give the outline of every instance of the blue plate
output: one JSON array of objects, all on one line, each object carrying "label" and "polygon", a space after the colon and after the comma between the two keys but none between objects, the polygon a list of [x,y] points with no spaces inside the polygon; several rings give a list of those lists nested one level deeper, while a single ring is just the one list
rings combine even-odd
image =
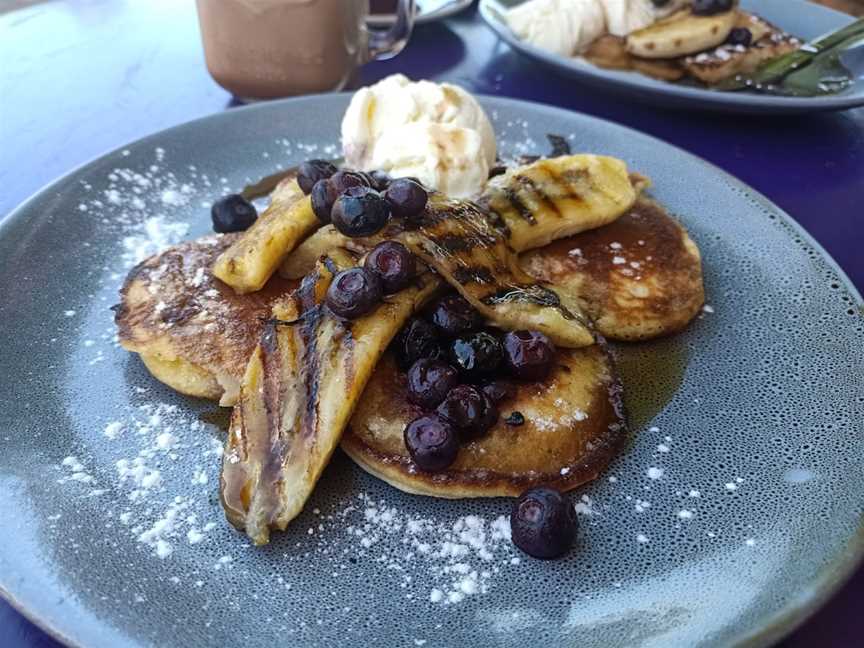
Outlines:
[{"label": "blue plate", "polygon": [[[783,97],[740,92],[721,92],[693,86],[656,80],[636,72],[602,69],[580,58],[560,56],[543,50],[519,40],[504,21],[503,14],[507,8],[518,6],[527,0],[480,0],[480,14],[488,25],[515,50],[528,57],[588,86],[594,86],[625,93],[631,97],[670,107],[695,108],[742,113],[788,114],[847,109],[864,105],[864,67],[859,56],[853,56],[858,77],[854,85],[837,95],[807,98]],[[808,41],[849,24],[854,19],[847,15],[804,0],[742,0],[740,4],[742,8],[756,13],[790,33]]]},{"label": "blue plate", "polygon": [[672,146],[621,126],[570,112],[511,100],[484,98],[505,152],[544,152],[547,131],[571,136],[584,150],[617,155],[654,180],[653,194],[679,216],[703,252],[709,308],[680,335],[651,343],[616,347],[633,431],[630,445],[599,480],[575,492],[582,525],[578,547],[563,561],[535,561],[520,554],[505,536],[510,500],[445,501],[407,495],[365,474],[338,452],[302,515],[267,547],[254,548],[225,522],[217,494],[222,417],[213,404],[181,397],[151,378],[137,357],[117,348],[110,308],[129,265],[164,245],[208,232],[210,200],[307,157],[334,157],[346,95],[273,102],[225,112],[148,137],[79,168],[33,196],[0,224],[0,404],[0,590],[26,614],[70,644],[86,646],[443,646],[556,647],[769,645],[813,611],[850,574],[862,552],[864,497],[864,310],[860,296],[823,250],[780,209],[724,172]]}]

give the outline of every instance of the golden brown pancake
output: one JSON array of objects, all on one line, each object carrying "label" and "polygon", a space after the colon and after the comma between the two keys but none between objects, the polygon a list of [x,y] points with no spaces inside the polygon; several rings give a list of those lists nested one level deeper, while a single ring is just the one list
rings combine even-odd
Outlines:
[{"label": "golden brown pancake", "polygon": [[716,84],[737,74],[747,74],[753,72],[764,62],[800,48],[800,41],[762,18],[744,11],[739,11],[736,27],[749,29],[752,35],[751,45],[741,46],[723,45],[714,50],[685,57],[680,61],[684,68],[690,75],[709,85]]},{"label": "golden brown pancake", "polygon": [[609,339],[629,341],[649,339],[679,331],[698,313],[704,301],[700,252],[684,228],[657,203],[642,195],[632,209],[611,224],[554,242],[546,247],[528,252],[521,257],[522,266],[530,274],[576,297],[581,307],[593,320],[598,331]]},{"label": "golden brown pancake", "polygon": [[118,327],[120,344],[126,349],[139,354],[147,367],[155,377],[183,394],[212,399],[220,399],[223,405],[233,405],[249,357],[258,342],[263,320],[269,316],[273,302],[297,283],[275,277],[259,292],[241,295],[211,275],[210,268],[215,258],[237,239],[237,234],[210,236],[175,246],[139,264],[131,270],[121,289],[121,303],[116,307],[115,320]]},{"label": "golden brown pancake", "polygon": [[[407,401],[406,378],[389,354],[380,362],[366,389],[341,443],[342,449],[362,468],[403,491],[446,498],[516,496],[528,488],[542,484],[567,491],[595,478],[615,456],[626,438],[626,427],[620,399],[621,390],[604,346],[595,345],[579,349],[559,349],[556,366],[545,382],[519,384],[514,398],[501,404],[501,417],[486,435],[463,446],[454,464],[442,472],[426,473],[417,468],[408,455],[403,438],[403,431],[407,423],[424,412]],[[524,415],[524,425],[508,426],[503,419],[515,410]]]}]

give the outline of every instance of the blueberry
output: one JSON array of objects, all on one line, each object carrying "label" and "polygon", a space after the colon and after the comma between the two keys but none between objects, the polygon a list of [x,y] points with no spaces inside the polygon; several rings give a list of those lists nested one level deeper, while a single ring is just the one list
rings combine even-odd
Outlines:
[{"label": "blueberry", "polygon": [[489,333],[482,331],[458,338],[451,343],[450,352],[453,364],[469,378],[478,378],[489,374],[498,369],[502,361],[502,349],[499,340]]},{"label": "blueberry", "polygon": [[389,219],[389,209],[386,202],[379,193],[369,187],[364,186],[350,187],[336,199],[331,212],[332,224],[343,234],[353,238],[369,236],[376,233],[382,229]]},{"label": "blueberry", "polygon": [[385,197],[390,206],[392,213],[397,217],[410,218],[419,214],[425,209],[428,199],[427,191],[418,183],[408,178],[399,178],[391,182],[385,193]]},{"label": "blueberry", "polygon": [[379,191],[385,191],[393,179],[386,173],[379,170],[374,170],[368,174],[372,181],[372,187]]},{"label": "blueberry", "polygon": [[250,227],[257,219],[257,212],[253,204],[238,194],[230,194],[214,202],[211,208],[211,215],[214,231],[220,233],[244,231]]},{"label": "blueberry", "polygon": [[297,181],[301,189],[306,195],[310,194],[314,186],[319,180],[328,179],[337,172],[337,168],[331,163],[325,160],[313,159],[301,163],[298,169],[297,177]]},{"label": "blueberry", "polygon": [[392,241],[385,241],[375,246],[366,259],[364,265],[370,271],[378,275],[381,280],[385,294],[393,294],[409,286],[415,277],[416,273],[416,258],[405,246],[398,242]]},{"label": "blueberry", "polygon": [[425,415],[410,422],[406,427],[403,434],[406,447],[414,463],[422,470],[433,472],[442,470],[451,465],[456,458],[459,448],[457,432],[450,423],[435,415]]},{"label": "blueberry", "polygon": [[331,216],[333,205],[339,194],[329,179],[322,179],[315,183],[311,191],[311,204],[313,212],[319,221],[324,224],[329,224],[331,221]]},{"label": "blueberry", "polygon": [[512,399],[516,393],[516,389],[514,384],[505,380],[497,380],[486,383],[482,387],[483,393],[487,395],[493,403],[500,403],[506,400]]},{"label": "blueberry", "polygon": [[333,279],[326,293],[325,301],[330,311],[339,317],[346,319],[355,319],[369,312],[379,303],[383,293],[380,281],[377,276],[362,268],[352,268],[338,273]]},{"label": "blueberry", "polygon": [[[477,388],[471,385],[460,385],[451,389],[436,411],[440,417],[448,421],[461,432],[464,438],[472,438],[486,431],[491,426],[486,408],[492,404]],[[494,417],[497,421],[497,411]]]},{"label": "blueberry", "polygon": [[433,325],[422,319],[415,317],[407,323],[396,337],[394,344],[394,348],[397,365],[405,372],[417,359],[430,357],[437,358],[443,355],[437,330]]},{"label": "blueberry", "polygon": [[506,362],[512,373],[518,378],[523,380],[540,381],[546,378],[552,366],[555,354],[555,348],[552,342],[542,333],[535,331],[523,331],[510,332],[506,334],[503,344]]},{"label": "blueberry", "polygon": [[456,369],[442,361],[430,358],[421,358],[412,365],[407,374],[407,397],[409,401],[426,409],[432,409],[439,405],[447,395],[458,383],[458,373]]},{"label": "blueberry", "polygon": [[441,298],[431,309],[431,320],[446,336],[454,337],[477,328],[481,322],[480,315],[464,298],[457,294],[449,294]]},{"label": "blueberry", "polygon": [[752,32],[747,27],[741,27],[739,28],[733,28],[730,33],[727,39],[728,44],[739,45],[747,47],[752,43]]},{"label": "blueberry", "polygon": [[330,180],[337,194],[341,194],[352,187],[366,186],[367,187],[371,186],[369,178],[364,174],[352,171],[341,170],[334,173]]},{"label": "blueberry", "polygon": [[313,211],[318,219],[325,224],[329,224],[332,219],[332,210],[337,199],[349,189],[353,187],[365,187],[369,186],[369,180],[363,175],[350,171],[337,171],[329,178],[321,179],[315,182],[311,191],[311,202]]},{"label": "blueberry", "polygon": [[693,0],[692,11],[694,15],[698,15],[707,16],[729,11],[733,8],[734,0]]},{"label": "blueberry", "polygon": [[539,558],[556,558],[567,552],[572,546],[576,537],[578,525],[575,510],[567,497],[558,491],[549,488],[541,487],[532,489],[522,494],[514,503],[511,513],[511,533],[513,543],[527,554]]}]

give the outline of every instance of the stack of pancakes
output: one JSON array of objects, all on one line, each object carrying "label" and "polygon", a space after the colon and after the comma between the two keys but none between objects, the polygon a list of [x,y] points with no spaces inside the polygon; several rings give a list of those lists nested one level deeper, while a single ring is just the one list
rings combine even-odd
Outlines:
[{"label": "stack of pancakes", "polygon": [[[441,497],[511,496],[540,483],[567,490],[598,476],[626,440],[626,424],[621,403],[621,390],[606,344],[602,343],[578,349],[560,349],[556,366],[544,383],[520,384],[514,398],[501,406],[523,414],[526,422],[517,428],[505,424],[503,415],[486,436],[466,444],[453,466],[439,473],[423,473],[411,462],[401,437],[404,426],[420,412],[407,399],[405,380],[389,351],[378,363],[341,441],[341,448],[363,469],[405,491]],[[217,257],[242,235],[226,233],[180,244],[148,259],[131,270],[123,286],[116,316],[121,346],[140,355],[147,368],[158,379],[181,393],[219,401],[222,406],[234,405],[250,357],[278,300],[298,284],[274,275],[260,291],[238,294],[210,272]],[[632,342],[663,336],[679,331],[699,312],[704,300],[700,253],[682,225],[644,193],[626,213],[608,224],[524,253],[519,259],[524,271],[576,299],[602,338]]]}]

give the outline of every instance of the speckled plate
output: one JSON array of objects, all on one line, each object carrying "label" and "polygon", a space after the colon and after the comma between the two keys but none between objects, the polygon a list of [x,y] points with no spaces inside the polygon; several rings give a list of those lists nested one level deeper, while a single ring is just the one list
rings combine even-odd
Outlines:
[{"label": "speckled plate", "polygon": [[0,225],[0,398],[4,416],[0,428],[0,577],[3,591],[21,610],[70,644],[92,646],[305,645],[460,646],[767,645],[796,625],[837,587],[861,557],[864,502],[864,355],[864,313],[859,295],[823,250],[781,210],[731,177],[679,149],[617,125],[561,110],[500,99],[484,98],[506,152],[544,151],[547,131],[571,135],[584,150],[617,155],[655,180],[654,194],[682,219],[703,251],[710,308],[677,338],[617,349],[631,415],[632,443],[601,479],[576,493],[582,526],[578,548],[564,560],[543,563],[520,556],[506,538],[509,500],[439,501],[403,494],[359,471],[338,453],[303,514],[267,548],[254,548],[224,521],[217,497],[218,457],[224,420],[212,404],[177,396],[150,377],[138,359],[114,345],[111,307],[127,267],[159,246],[208,231],[208,203],[223,193],[311,155],[333,155],[346,95],[289,100],[233,110],[151,136],[82,167],[41,191]]},{"label": "speckled plate", "polygon": [[[857,82],[841,93],[831,96],[803,98],[774,96],[740,92],[720,92],[681,83],[672,83],[656,80],[636,72],[602,69],[580,58],[559,56],[519,40],[506,23],[502,14],[508,8],[522,4],[528,0],[480,0],[480,14],[491,29],[519,53],[585,85],[584,91],[589,91],[592,86],[625,93],[630,98],[635,98],[670,107],[707,109],[726,112],[776,114],[802,113],[846,109],[864,105],[864,66],[860,46],[844,60],[856,73]],[[853,21],[852,17],[806,0],[740,0],[741,7],[758,14],[790,33],[808,41],[844,26]]]}]

